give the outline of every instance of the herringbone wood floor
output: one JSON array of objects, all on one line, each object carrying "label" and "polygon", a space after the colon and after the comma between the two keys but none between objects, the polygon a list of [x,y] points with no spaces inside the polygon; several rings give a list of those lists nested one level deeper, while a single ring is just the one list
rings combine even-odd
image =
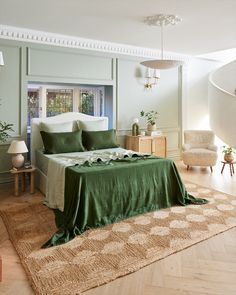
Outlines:
[{"label": "herringbone wood floor", "polygon": [[[236,228],[235,228],[216,236],[150,265],[134,273],[97,288],[88,291],[83,294],[87,295],[155,295],[163,295],[210,294],[236,294]],[[23,295],[34,294],[28,281],[19,259],[8,237],[8,234],[2,221],[0,218],[0,252],[3,262],[3,280],[0,284],[0,294],[21,294]],[[208,169],[194,168],[187,172],[181,162],[177,163],[180,172],[183,178],[190,181],[231,194],[236,196],[236,175],[232,177],[226,167],[223,176],[220,172],[221,167],[220,164],[215,168],[212,175]],[[14,197],[13,192],[13,184],[0,186],[0,208],[4,207],[15,202],[27,201],[34,202],[42,198],[40,192],[30,196],[28,192],[18,197]]]}]

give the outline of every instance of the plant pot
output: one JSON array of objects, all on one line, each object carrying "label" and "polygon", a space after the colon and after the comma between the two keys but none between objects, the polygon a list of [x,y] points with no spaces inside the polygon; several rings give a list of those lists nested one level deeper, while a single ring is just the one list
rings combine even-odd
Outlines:
[{"label": "plant pot", "polygon": [[157,128],[156,124],[152,125],[153,124],[147,124],[147,131],[155,131]]},{"label": "plant pot", "polygon": [[234,161],[234,157],[232,153],[225,153],[224,156],[224,160],[227,162],[233,162]]}]

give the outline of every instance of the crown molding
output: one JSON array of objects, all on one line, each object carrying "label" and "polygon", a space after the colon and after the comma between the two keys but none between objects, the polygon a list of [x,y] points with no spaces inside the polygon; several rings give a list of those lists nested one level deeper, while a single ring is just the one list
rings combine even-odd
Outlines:
[{"label": "crown molding", "polygon": [[[131,56],[151,58],[156,58],[160,59],[161,55],[160,51],[149,48],[134,46],[123,44],[90,39],[83,38],[52,33],[10,26],[0,24],[0,38],[4,39],[21,41],[24,42],[30,42],[48,45],[89,50],[104,52],[115,54],[127,55]],[[187,62],[191,56],[179,54],[172,52],[165,52],[164,59],[176,59],[181,60]]]}]

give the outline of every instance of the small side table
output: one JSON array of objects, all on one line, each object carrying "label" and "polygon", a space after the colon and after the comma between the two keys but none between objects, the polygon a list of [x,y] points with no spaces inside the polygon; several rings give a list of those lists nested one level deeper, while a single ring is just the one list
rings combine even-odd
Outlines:
[{"label": "small side table", "polygon": [[222,175],[226,164],[228,164],[230,169],[230,175],[233,176],[234,172],[234,164],[236,164],[236,163],[234,160],[233,162],[221,161],[221,163],[223,163],[222,169],[221,172]]},{"label": "small side table", "polygon": [[23,192],[25,191],[26,175],[28,172],[30,175],[30,193],[33,194],[35,190],[35,174],[36,168],[32,166],[31,168],[26,168],[12,169],[9,171],[14,175],[15,189],[15,196],[18,196],[19,194],[19,182],[21,176],[21,188]]}]

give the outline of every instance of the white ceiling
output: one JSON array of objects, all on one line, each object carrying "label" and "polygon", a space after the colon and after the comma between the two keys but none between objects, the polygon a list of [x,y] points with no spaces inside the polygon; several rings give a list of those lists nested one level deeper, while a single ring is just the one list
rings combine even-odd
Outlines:
[{"label": "white ceiling", "polygon": [[0,0],[0,24],[73,36],[127,44],[149,48],[160,49],[160,28],[148,26],[143,22],[144,17],[155,14],[163,13],[168,14],[177,14],[183,21],[176,26],[169,26],[164,29],[164,50],[185,54],[196,55],[228,49],[232,48],[236,48],[236,0]]}]

